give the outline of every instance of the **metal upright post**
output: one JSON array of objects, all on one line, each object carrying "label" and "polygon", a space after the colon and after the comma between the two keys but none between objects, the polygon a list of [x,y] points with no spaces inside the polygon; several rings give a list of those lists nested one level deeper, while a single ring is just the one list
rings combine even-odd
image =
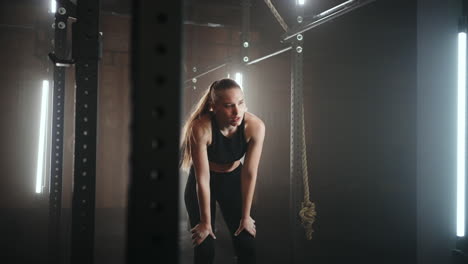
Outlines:
[{"label": "metal upright post", "polygon": [[73,58],[76,62],[76,92],[75,115],[75,140],[73,186],[72,209],[71,252],[71,263],[82,264],[94,263],[94,226],[95,204],[96,160],[96,143],[98,79],[99,41],[99,22],[100,0],[79,0],[77,4],[77,21],[73,29]]},{"label": "metal upright post", "polygon": [[127,222],[127,263],[178,263],[179,205],[179,158],[182,79],[182,1],[165,1],[139,0],[133,2],[132,83],[131,168]]},{"label": "metal upright post", "polygon": [[250,60],[249,53],[249,49],[251,45],[250,40],[250,16],[251,0],[242,0],[241,4],[242,6],[242,13],[241,30],[242,28],[241,35],[241,59],[242,63],[239,66],[239,70],[242,74],[243,82],[245,85],[245,81],[248,77],[247,71],[247,64]]},{"label": "metal upright post", "polygon": [[[49,200],[49,263],[59,263],[60,254],[58,249],[60,248],[59,237],[61,211],[62,203],[61,199],[62,195],[62,180],[63,158],[64,105],[65,89],[65,69],[55,64],[54,65],[53,97],[52,116],[52,142],[51,146]],[[57,57],[64,58],[66,51],[66,41],[67,31],[66,27],[69,14],[69,10],[67,7],[69,0],[61,0],[57,2],[57,9],[55,13],[54,30],[54,52]]]},{"label": "metal upright post", "polygon": [[249,57],[250,37],[250,13],[251,1],[249,0],[242,0],[242,16],[241,29],[242,27],[241,36],[241,56],[244,63],[245,63],[249,62],[250,58]]}]

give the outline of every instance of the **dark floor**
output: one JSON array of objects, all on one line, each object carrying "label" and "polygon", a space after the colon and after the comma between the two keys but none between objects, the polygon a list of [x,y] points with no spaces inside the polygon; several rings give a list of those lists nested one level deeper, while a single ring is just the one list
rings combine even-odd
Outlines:
[{"label": "dark floor", "polygon": [[[32,263],[36,264],[49,263],[48,244],[48,213],[47,208],[43,209],[0,209],[0,264],[27,264]],[[125,242],[125,209],[96,209],[95,222],[95,263],[105,263],[124,264]],[[217,238],[215,263],[235,263],[234,255],[230,238],[226,227],[218,209],[216,231]],[[69,263],[70,245],[70,209],[62,209],[61,242],[57,251],[63,264]],[[180,224],[180,260],[179,264],[192,264],[193,250],[191,243],[191,235],[187,228],[187,219],[183,214]]]},{"label": "dark floor", "polygon": [[[0,209],[0,264],[48,263],[47,210],[35,209]],[[307,242],[300,246],[296,263],[320,263],[324,264],[343,263],[412,264],[416,263],[415,254],[411,247],[400,245],[390,241],[383,246],[378,244],[370,245],[370,241],[364,245],[353,243],[351,238],[348,243],[341,241],[334,241]],[[105,263],[124,264],[125,242],[125,209],[97,209],[95,227],[95,264]],[[215,263],[222,264],[235,264],[235,259],[231,239],[219,210],[217,210],[216,233],[216,248]],[[284,248],[288,247],[286,238],[279,237],[274,241],[269,238],[268,242],[265,238],[261,241],[263,246],[258,248],[259,263],[285,263],[285,259],[290,259],[287,252],[271,252],[272,245],[281,244]],[[191,235],[187,227],[187,215],[182,213],[180,221],[180,232],[179,241],[180,245],[179,264],[192,264],[193,250],[191,243]],[[64,264],[69,264],[69,245],[70,241],[69,230],[70,210],[63,209],[62,214],[61,242],[57,250]]]},{"label": "dark floor", "polygon": [[43,254],[48,250],[47,242],[47,222],[48,212],[41,209],[32,209],[28,208],[16,209],[3,209],[0,209],[0,263],[5,264],[42,263],[47,263],[47,254]]}]

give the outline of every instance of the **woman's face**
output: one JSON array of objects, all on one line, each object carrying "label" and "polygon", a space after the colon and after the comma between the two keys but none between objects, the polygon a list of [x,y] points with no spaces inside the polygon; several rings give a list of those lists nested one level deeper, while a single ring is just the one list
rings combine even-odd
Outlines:
[{"label": "woman's face", "polygon": [[214,105],[213,110],[217,117],[218,121],[222,122],[224,126],[237,126],[241,124],[244,114],[247,110],[244,99],[244,94],[240,88],[232,88],[221,91],[217,93],[217,97]]}]

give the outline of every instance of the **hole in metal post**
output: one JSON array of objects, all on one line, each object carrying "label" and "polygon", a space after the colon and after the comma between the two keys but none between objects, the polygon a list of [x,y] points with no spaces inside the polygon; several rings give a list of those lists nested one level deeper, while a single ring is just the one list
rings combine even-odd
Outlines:
[{"label": "hole in metal post", "polygon": [[156,19],[159,24],[163,24],[167,22],[168,20],[168,16],[166,14],[162,13],[160,15],[159,13],[156,17]]},{"label": "hole in metal post", "polygon": [[153,139],[152,142],[152,149],[156,149],[160,147],[160,145],[161,145],[159,140],[155,139]]},{"label": "hole in metal post", "polygon": [[159,74],[156,78],[156,84],[159,85],[164,85],[166,82],[166,78],[164,76],[160,75]]},{"label": "hole in metal post", "polygon": [[157,44],[156,47],[156,52],[160,54],[166,54],[167,50],[166,46],[162,44]]},{"label": "hole in metal post", "polygon": [[152,117],[155,118],[163,118],[161,117],[165,114],[164,113],[163,109],[159,107],[155,107],[152,111]]},{"label": "hole in metal post", "polygon": [[150,179],[152,180],[156,180],[160,179],[160,173],[156,170],[152,170],[150,173]]},{"label": "hole in metal post", "polygon": [[162,211],[162,204],[158,202],[151,202],[150,204],[150,208],[155,212],[157,213]]}]

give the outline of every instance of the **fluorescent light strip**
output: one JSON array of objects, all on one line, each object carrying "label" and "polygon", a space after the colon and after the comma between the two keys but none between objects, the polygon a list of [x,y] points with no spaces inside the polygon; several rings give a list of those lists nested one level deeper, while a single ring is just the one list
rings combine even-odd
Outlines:
[{"label": "fluorescent light strip", "polygon": [[45,148],[46,132],[45,134],[46,126],[46,111],[48,102],[48,98],[49,82],[46,80],[44,80],[42,86],[42,98],[41,102],[40,121],[39,135],[38,156],[37,163],[36,186],[36,193],[40,193],[42,192],[44,168]]},{"label": "fluorescent light strip", "polygon": [[242,73],[236,73],[235,76],[235,81],[238,83],[242,90],[243,90],[243,86],[242,81],[243,83],[243,77]]},{"label": "fluorescent light strip", "polygon": [[297,1],[298,5],[304,5],[305,4],[305,0],[299,0]]},{"label": "fluorescent light strip", "polygon": [[458,36],[458,102],[457,106],[458,110],[457,145],[457,228],[456,232],[458,237],[465,237],[465,163],[466,143],[465,141],[466,133],[466,64],[467,34],[461,31]]},{"label": "fluorescent light strip", "polygon": [[[47,95],[46,99],[45,116],[44,142],[45,142],[44,146],[44,150],[43,152],[45,156],[43,164],[44,164],[43,169],[43,175],[47,175],[49,171],[50,167],[50,154],[48,157],[47,153],[50,153],[50,142],[49,142],[51,133],[50,128],[51,130],[50,119],[50,105],[49,101],[51,100],[51,95],[49,83],[47,80],[47,85],[48,89],[46,95]],[[42,186],[47,186],[46,184],[46,180],[51,180],[46,176],[44,178],[43,176]]]},{"label": "fluorescent light strip", "polygon": [[56,0],[51,0],[50,5],[50,12],[52,13],[56,13]]}]

